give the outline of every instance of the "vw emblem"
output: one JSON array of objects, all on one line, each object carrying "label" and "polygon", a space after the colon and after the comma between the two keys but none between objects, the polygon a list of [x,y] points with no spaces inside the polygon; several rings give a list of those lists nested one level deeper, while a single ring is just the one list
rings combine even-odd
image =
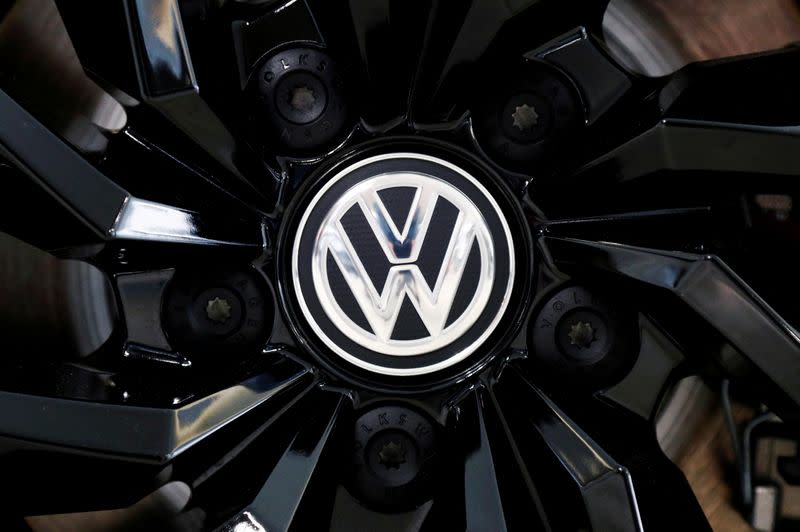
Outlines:
[{"label": "vw emblem", "polygon": [[514,279],[514,257],[512,237],[503,213],[486,188],[467,172],[443,160],[420,154],[402,153],[372,157],[352,165],[336,174],[315,194],[298,225],[293,244],[292,267],[294,290],[304,317],[320,340],[337,355],[360,368],[389,375],[423,375],[451,366],[472,355],[496,328],[508,304]]}]

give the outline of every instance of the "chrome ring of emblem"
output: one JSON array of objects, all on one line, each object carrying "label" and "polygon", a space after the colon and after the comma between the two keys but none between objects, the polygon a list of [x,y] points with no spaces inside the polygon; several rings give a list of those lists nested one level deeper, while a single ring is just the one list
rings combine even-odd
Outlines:
[{"label": "chrome ring of emblem", "polygon": [[[508,305],[514,280],[514,250],[511,232],[499,206],[482,184],[462,169],[439,158],[413,153],[396,153],[370,157],[341,170],[318,191],[306,209],[299,223],[293,245],[292,268],[294,287],[301,310],[312,329],[327,346],[345,360],[363,369],[388,375],[404,376],[428,374],[456,364],[471,355],[496,328]],[[342,348],[326,334],[309,308],[304,296],[305,287],[299,281],[299,247],[310,216],[322,197],[340,180],[362,167],[391,159],[417,159],[443,166],[460,175],[484,195],[502,226],[502,235],[492,235],[482,213],[469,197],[453,185],[433,175],[399,171],[374,175],[355,184],[340,195],[329,209],[316,231],[311,262],[314,293],[328,318],[341,332],[357,344],[376,353],[398,357],[412,357],[445,348],[471,329],[486,308],[497,275],[505,272],[496,272],[495,238],[505,238],[509,257],[505,291],[496,314],[480,335],[471,343],[440,362],[420,367],[402,368],[385,367],[365,361]],[[415,263],[428,233],[435,206],[440,197],[459,210],[434,287],[430,287]],[[372,282],[341,222],[341,218],[356,205],[360,209],[391,266],[383,288],[379,290]],[[471,251],[476,242],[480,253],[480,270],[477,286],[466,309],[452,323],[447,321]],[[328,276],[328,255],[333,258],[372,331],[366,330],[354,322],[340,306],[333,293]],[[392,219],[378,194],[382,190],[395,187],[414,188],[416,192],[404,226],[399,228]],[[403,301],[408,297],[430,336],[411,340],[393,340],[392,335]]]}]

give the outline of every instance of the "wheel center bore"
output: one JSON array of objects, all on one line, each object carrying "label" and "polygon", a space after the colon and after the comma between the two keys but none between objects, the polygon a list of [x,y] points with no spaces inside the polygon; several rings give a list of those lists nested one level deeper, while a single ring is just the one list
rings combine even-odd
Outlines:
[{"label": "wheel center bore", "polygon": [[367,371],[392,376],[427,375],[458,364],[477,352],[497,328],[508,307],[518,268],[512,233],[505,215],[512,209],[503,208],[484,183],[492,179],[485,175],[476,175],[444,159],[423,153],[395,152],[372,156],[341,166],[326,175],[307,193],[300,220],[291,234],[291,273],[293,294],[314,336],[340,360]]}]

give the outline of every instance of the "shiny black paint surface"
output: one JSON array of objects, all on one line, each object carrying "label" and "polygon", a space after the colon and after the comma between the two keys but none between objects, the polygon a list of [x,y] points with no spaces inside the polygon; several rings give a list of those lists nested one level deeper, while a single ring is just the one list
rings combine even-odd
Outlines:
[{"label": "shiny black paint surface", "polygon": [[[0,381],[0,461],[20,488],[13,500],[25,514],[107,508],[131,503],[156,485],[176,478],[188,483],[210,529],[254,522],[271,530],[377,527],[390,529],[553,530],[582,528],[636,530],[703,529],[707,524],[682,475],[660,452],[648,422],[659,394],[677,368],[702,366],[708,354],[699,348],[729,341],[757,368],[750,383],[789,415],[797,409],[797,315],[778,281],[763,280],[763,255],[749,257],[738,231],[757,233],[737,207],[739,198],[760,191],[758,183],[796,193],[785,177],[797,174],[797,49],[685,68],[668,79],[643,79],[615,64],[605,51],[598,31],[606,2],[476,0],[460,2],[294,0],[251,5],[160,0],[95,1],[58,3],[85,69],[114,94],[123,93],[141,105],[127,108],[129,123],[99,159],[83,157],[1,92],[3,172],[34,183],[13,188],[24,199],[44,192],[93,238],[77,240],[58,223],[8,230],[62,254],[90,259],[115,279],[121,322],[106,346],[78,364],[53,354],[4,357]],[[448,143],[470,151],[505,179],[524,214],[517,222],[537,237],[532,277],[520,286],[519,313],[492,360],[438,386],[366,385],[343,372],[317,366],[286,302],[264,291],[275,310],[269,341],[244,355],[223,351],[204,358],[174,350],[157,326],[165,280],[158,272],[224,267],[254,270],[273,288],[282,283],[279,233],[286,230],[283,215],[309,174],[366,139],[378,143],[401,133]],[[637,310],[665,348],[648,396],[623,379],[601,395],[538,372],[526,330],[541,304],[565,281],[600,285]],[[254,139],[259,124],[244,87],[269,52],[298,44],[323,46],[357,88],[356,125],[337,148],[301,157]],[[359,503],[342,481],[351,460],[353,420],[376,404],[398,404],[421,412],[441,429],[442,481],[414,511],[396,513]],[[499,78],[490,74],[519,63],[534,68],[539,60],[560,71],[576,86],[585,122],[555,147],[565,155],[553,161],[536,160],[512,170],[492,158],[473,132],[470,116]],[[167,237],[132,242],[113,233],[126,201],[136,198],[175,208],[190,231],[176,249]],[[41,491],[27,479],[31,468],[58,479]],[[136,277],[148,282],[132,298],[126,281]],[[797,245],[794,220],[782,242]],[[652,311],[652,301],[663,301],[671,316]],[[138,356],[124,356],[125,343],[140,346]],[[767,287],[763,300],[752,287]]]}]

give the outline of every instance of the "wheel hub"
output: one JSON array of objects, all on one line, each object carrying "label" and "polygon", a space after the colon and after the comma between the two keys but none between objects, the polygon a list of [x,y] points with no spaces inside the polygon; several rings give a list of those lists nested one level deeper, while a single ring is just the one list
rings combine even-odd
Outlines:
[{"label": "wheel hub", "polygon": [[342,164],[323,174],[296,206],[300,220],[287,234],[291,248],[292,297],[298,302],[302,321],[308,324],[314,338],[335,355],[336,362],[387,376],[419,376],[450,368],[470,358],[494,333],[506,314],[519,267],[520,252],[515,247],[526,239],[514,239],[506,214],[517,210],[498,202],[506,199],[490,190],[503,188],[488,171],[471,172],[438,156],[409,151],[382,153]]}]

